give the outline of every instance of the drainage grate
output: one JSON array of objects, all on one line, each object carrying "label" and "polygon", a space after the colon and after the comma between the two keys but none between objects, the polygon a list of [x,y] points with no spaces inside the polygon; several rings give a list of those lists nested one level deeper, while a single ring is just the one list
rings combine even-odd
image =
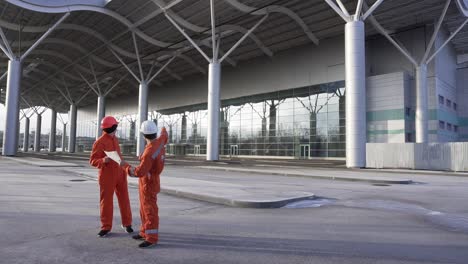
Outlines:
[{"label": "drainage grate", "polygon": [[84,179],[73,179],[69,181],[73,182],[83,182],[87,180]]}]

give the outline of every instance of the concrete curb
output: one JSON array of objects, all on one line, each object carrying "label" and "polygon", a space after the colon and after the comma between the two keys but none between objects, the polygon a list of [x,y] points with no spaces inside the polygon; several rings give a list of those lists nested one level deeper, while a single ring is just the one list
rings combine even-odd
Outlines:
[{"label": "concrete curb", "polygon": [[[264,209],[271,208],[280,208],[290,203],[303,200],[310,199],[314,199],[315,195],[312,193],[303,193],[307,195],[292,197],[287,199],[275,200],[263,201],[241,200],[231,199],[223,197],[209,195],[198,193],[183,191],[171,188],[161,187],[161,193],[184,198],[202,201],[212,203],[226,205],[231,207]],[[80,176],[90,180],[97,181],[97,177],[90,176],[84,173],[68,170],[64,170],[67,172],[72,172]],[[138,188],[138,184],[128,182],[128,186],[134,187]]]},{"label": "concrete curb", "polygon": [[212,170],[215,170],[231,172],[248,173],[255,173],[269,175],[274,175],[290,177],[297,177],[312,178],[332,180],[346,181],[357,182],[365,182],[379,184],[410,184],[415,183],[411,180],[385,180],[375,179],[347,177],[343,177],[316,175],[309,175],[292,173],[270,172],[272,171],[267,172],[257,171],[258,170],[251,171],[220,167],[218,168],[207,168],[201,166],[197,168]]},{"label": "concrete curb", "polygon": [[208,202],[213,203],[225,205],[233,207],[248,208],[264,208],[262,209],[271,208],[280,208],[290,203],[302,200],[310,199],[314,199],[315,195],[311,193],[307,195],[294,197],[286,199],[265,201],[238,200],[221,197],[189,192],[176,190],[176,189],[165,188],[161,187],[161,192],[167,194],[176,196],[186,198]]}]

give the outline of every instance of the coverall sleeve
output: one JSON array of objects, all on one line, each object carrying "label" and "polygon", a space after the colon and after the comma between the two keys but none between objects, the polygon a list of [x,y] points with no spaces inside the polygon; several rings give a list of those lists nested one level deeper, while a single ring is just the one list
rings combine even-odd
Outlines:
[{"label": "coverall sleeve", "polygon": [[164,137],[164,133],[159,139],[158,137],[158,142],[159,144],[162,148],[159,155],[156,158],[156,173],[159,175],[163,171],[165,162],[165,143],[167,143],[167,133]]},{"label": "coverall sleeve", "polygon": [[142,157],[143,157],[141,160],[140,165],[135,168],[135,170],[134,175],[137,177],[142,177],[147,176],[151,169],[153,164],[153,160],[150,153],[149,152],[148,154],[146,149],[145,152]]},{"label": "coverall sleeve", "polygon": [[161,142],[166,145],[168,140],[168,134],[165,127],[162,127],[160,138]]},{"label": "coverall sleeve", "polygon": [[93,145],[92,151],[89,162],[94,167],[99,168],[99,169],[103,167],[105,163],[104,164],[104,159],[106,156],[104,152],[104,148],[103,145],[97,142],[96,141]]}]

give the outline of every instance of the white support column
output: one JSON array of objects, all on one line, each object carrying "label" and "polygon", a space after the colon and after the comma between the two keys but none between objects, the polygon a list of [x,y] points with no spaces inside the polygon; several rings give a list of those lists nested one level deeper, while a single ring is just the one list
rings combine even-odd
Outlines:
[{"label": "white support column", "polygon": [[347,22],[345,28],[345,56],[346,78],[346,164],[348,168],[361,168],[366,166],[366,145],[367,137],[366,112],[366,85],[365,62],[365,36],[364,21],[356,21]]},{"label": "white support column", "polygon": [[52,109],[51,110],[51,120],[49,140],[49,152],[55,152],[56,150],[56,128],[57,118],[57,114],[56,110]]},{"label": "white support column", "polygon": [[75,152],[76,138],[77,115],[77,107],[75,104],[71,104],[70,107],[70,111],[69,115],[70,117],[69,121],[70,127],[70,134],[68,144],[68,151],[69,153],[73,153]]},{"label": "white support column", "polygon": [[35,141],[34,142],[34,151],[36,152],[40,152],[41,147],[40,143],[41,139],[41,130],[42,120],[42,116],[41,114],[37,114],[36,123]]},{"label": "white support column", "polygon": [[7,156],[13,156],[17,154],[18,145],[19,109],[19,101],[20,89],[22,70],[22,66],[20,60],[10,60],[8,64],[8,72],[7,87],[5,104],[6,108],[5,126],[4,130],[3,145],[3,150],[2,155]]},{"label": "white support column", "polygon": [[24,130],[23,147],[23,152],[28,152],[29,148],[29,136],[30,122],[30,118],[26,117],[25,118],[25,126]]},{"label": "white support column", "polygon": [[145,141],[144,137],[139,131],[142,122],[148,120],[148,87],[147,83],[143,81],[143,82],[140,83],[139,88],[139,95],[138,114],[136,126],[137,136],[137,147],[136,154],[137,156],[142,154],[145,147]]},{"label": "white support column", "polygon": [[427,79],[427,64],[422,64],[416,68],[416,118],[415,122],[416,136],[416,143],[424,143],[428,142],[428,102]]},{"label": "white support column", "polygon": [[96,139],[97,139],[101,136],[102,130],[100,126],[101,122],[105,115],[105,96],[101,95],[99,97],[98,95],[97,106],[97,115],[96,134]]},{"label": "white support column", "polygon": [[219,121],[220,101],[220,97],[221,65],[215,62],[209,64],[209,74],[208,97],[208,120],[207,143],[207,161],[214,161],[219,160]]},{"label": "white support column", "polygon": [[63,124],[62,139],[62,152],[65,152],[66,146],[65,148],[66,144],[67,130],[67,124],[65,123]]}]

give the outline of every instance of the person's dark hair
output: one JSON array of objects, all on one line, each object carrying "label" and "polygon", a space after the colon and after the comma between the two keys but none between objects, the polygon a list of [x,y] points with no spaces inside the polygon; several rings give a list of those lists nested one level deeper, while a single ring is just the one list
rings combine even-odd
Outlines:
[{"label": "person's dark hair", "polygon": [[113,125],[112,127],[103,129],[103,131],[104,131],[109,134],[114,132],[117,128],[117,125]]},{"label": "person's dark hair", "polygon": [[144,138],[151,140],[155,139],[157,136],[157,134],[148,134],[143,136],[146,137]]}]

